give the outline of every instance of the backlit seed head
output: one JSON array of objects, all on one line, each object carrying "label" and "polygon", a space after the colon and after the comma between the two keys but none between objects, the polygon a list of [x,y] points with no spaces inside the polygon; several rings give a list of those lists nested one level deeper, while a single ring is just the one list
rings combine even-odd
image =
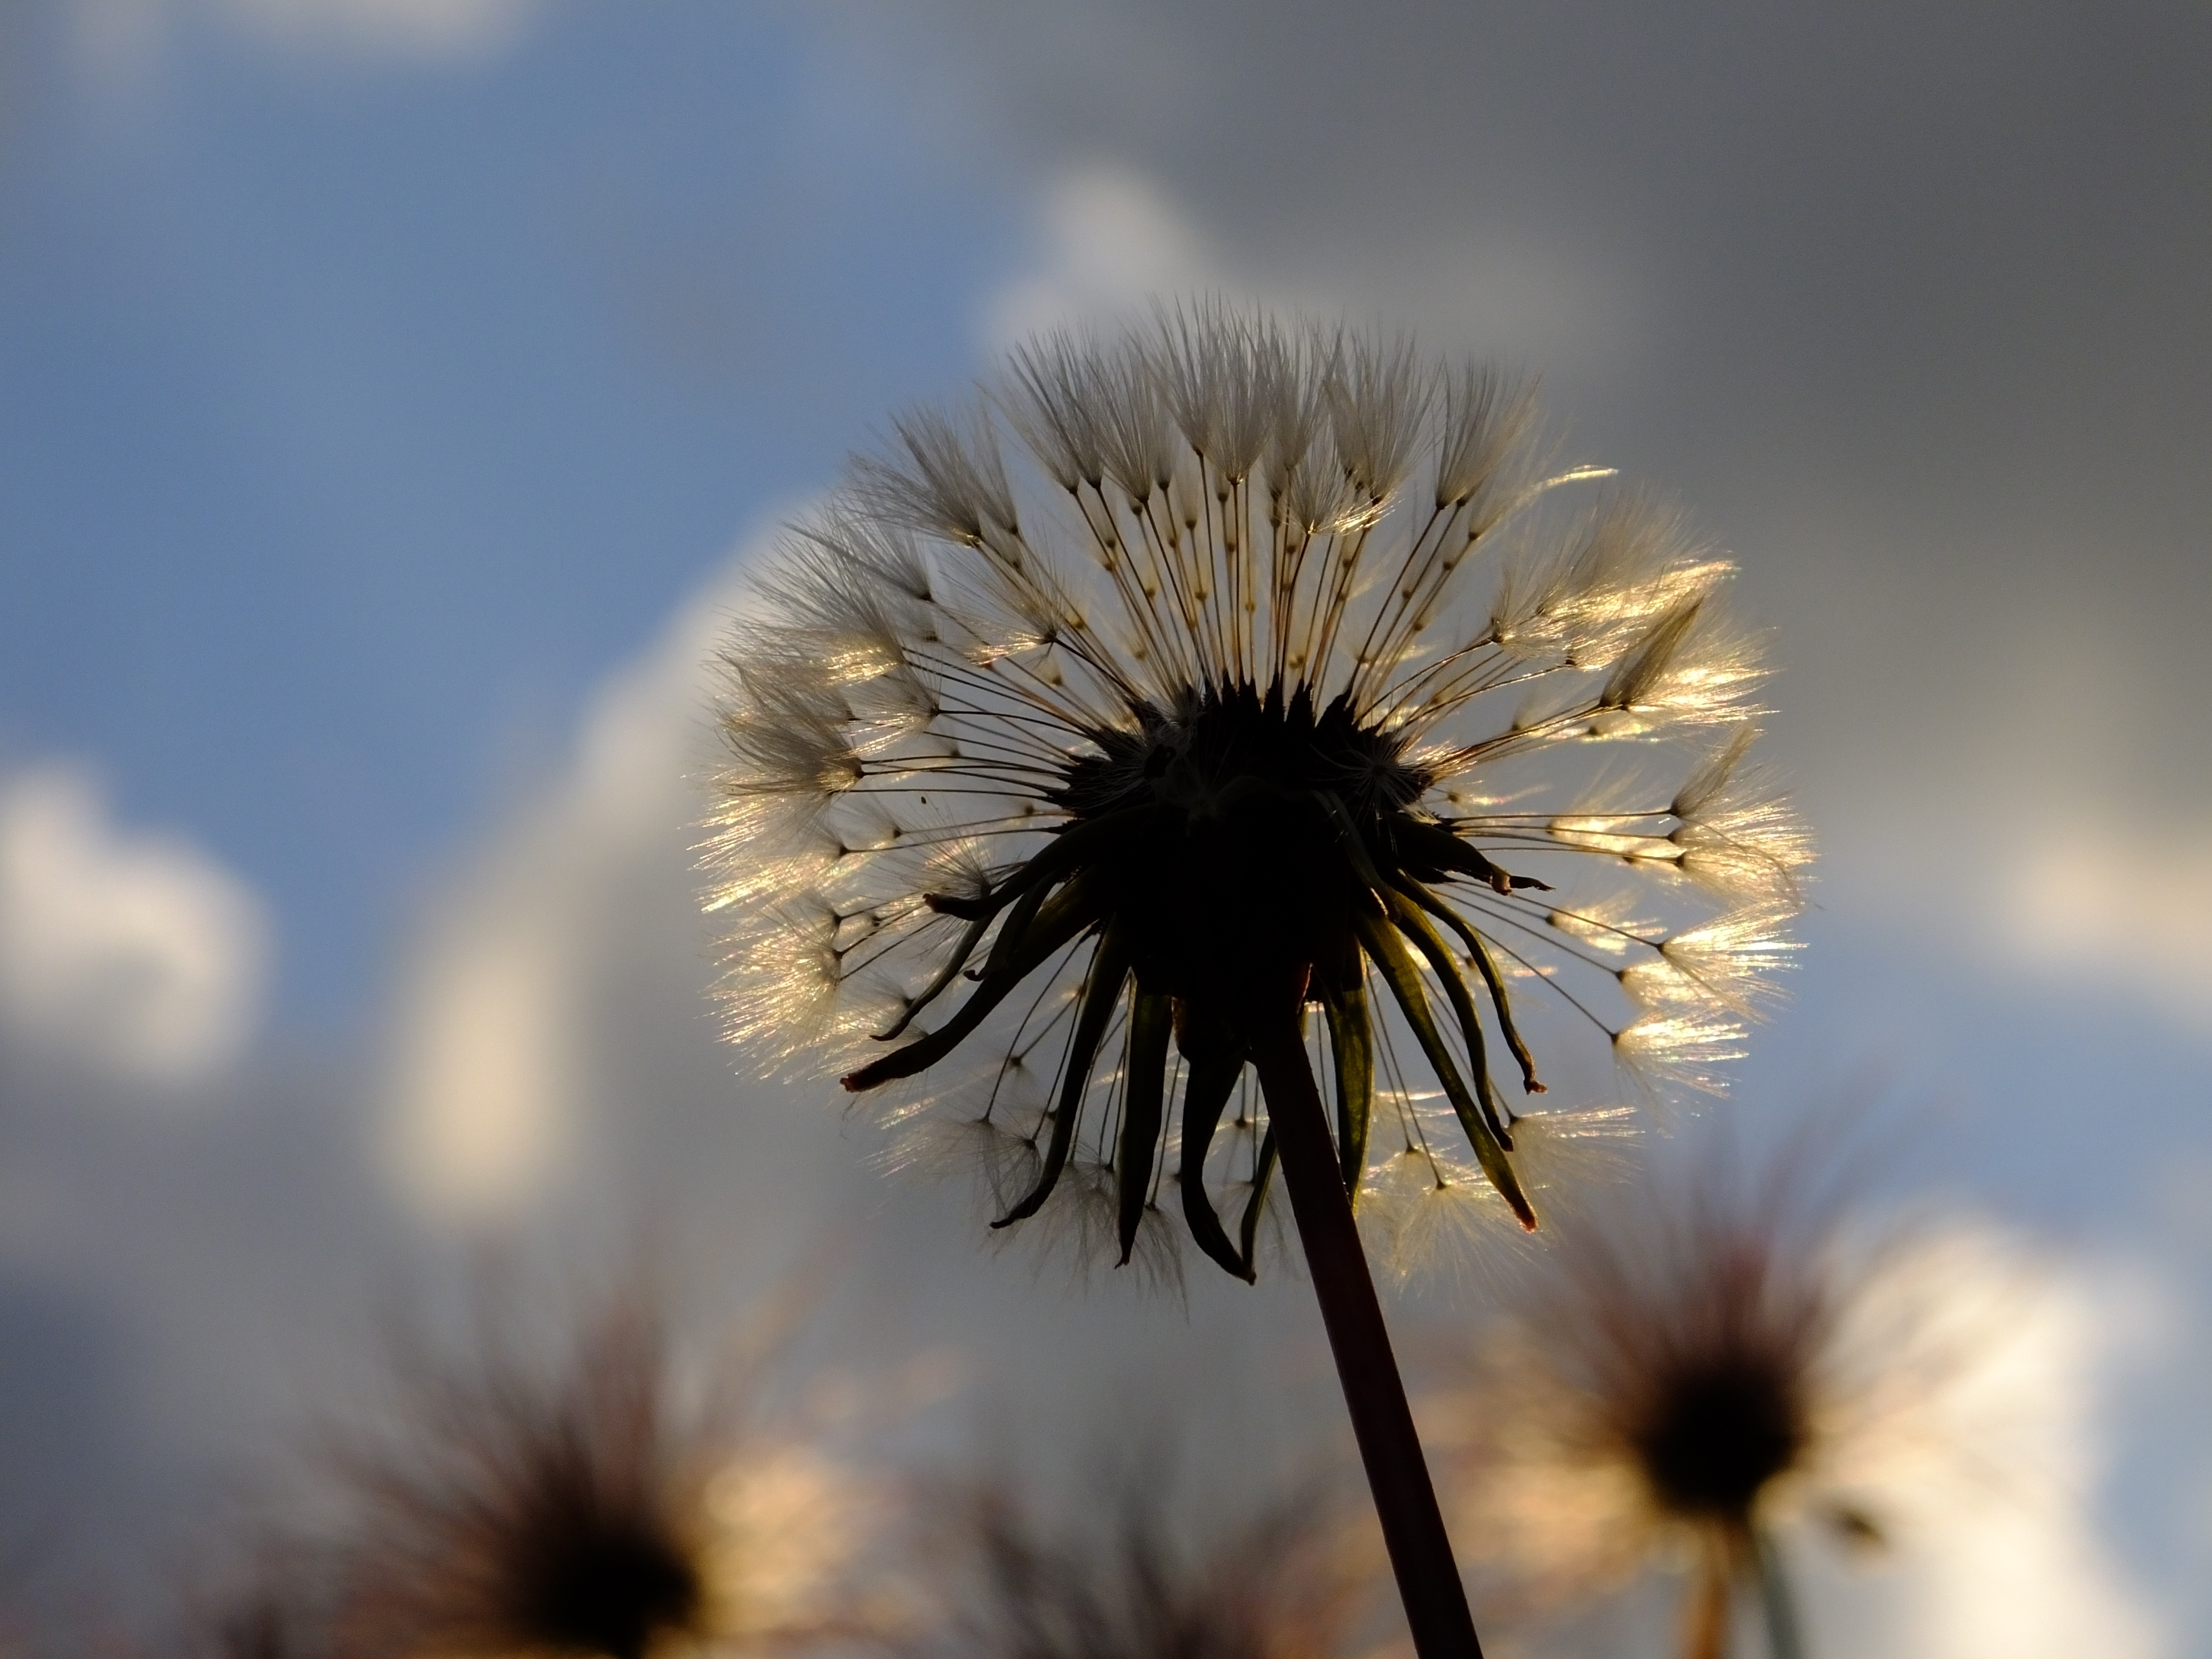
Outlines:
[{"label": "backlit seed head", "polygon": [[[1536,1218],[1513,1127],[1538,1091],[1614,1099],[1616,1059],[1652,1089],[1717,1087],[1782,950],[1808,846],[1776,793],[1748,764],[1758,641],[1727,616],[1728,562],[1703,546],[1675,508],[1631,490],[1577,508],[1566,496],[1606,474],[1553,463],[1526,386],[1478,366],[1432,364],[1405,341],[1294,326],[1209,301],[1108,343],[1053,335],[1017,350],[1003,378],[963,410],[915,415],[787,544],[720,659],[725,757],[702,854],[726,927],[722,994],[731,1035],[777,1064],[886,1099],[910,1146],[917,1109],[988,1124],[1034,1154],[1031,1183],[1002,1194],[1001,1226],[1061,1207],[1126,1260],[1170,1216],[1216,1264],[1251,1277],[1274,1154],[1244,1060],[1259,1024],[1302,1017],[1331,1097],[1346,1183],[1359,1191],[1370,1145],[1414,1144],[1433,1193],[1471,1191],[1527,1227]],[[1632,743],[1646,763],[1595,803],[1601,757]],[[1431,1091],[1453,1121],[1420,1134],[1409,1100]]]},{"label": "backlit seed head", "polygon": [[1685,1654],[1723,1654],[1732,1603],[1761,1600],[1784,1651],[1795,1651],[1784,1557],[1820,1534],[1854,1549],[1895,1536],[1980,1480],[2005,1433],[1987,1382],[2018,1367],[2004,1348],[2030,1282],[2024,1267],[1930,1230],[1847,1224],[1830,1158],[1802,1135],[1749,1172],[1714,1150],[1566,1216],[1547,1251],[1524,1255],[1508,1273],[1496,1314],[1468,1344],[1455,1385],[1430,1399],[1424,1412],[1471,1568],[1495,1614],[1565,1618],[1650,1573],[1680,1575]]},{"label": "backlit seed head", "polygon": [[402,1412],[383,1435],[353,1437],[337,1454],[347,1514],[341,1651],[436,1654],[452,1659],[517,1659],[550,1653],[617,1659],[737,1650],[820,1637],[842,1629],[831,1589],[854,1546],[863,1509],[855,1486],[800,1438],[745,1439],[720,1420],[728,1407],[679,1398],[662,1328],[646,1309],[618,1302],[583,1333],[563,1364],[544,1368],[499,1354],[471,1368],[417,1364]]}]

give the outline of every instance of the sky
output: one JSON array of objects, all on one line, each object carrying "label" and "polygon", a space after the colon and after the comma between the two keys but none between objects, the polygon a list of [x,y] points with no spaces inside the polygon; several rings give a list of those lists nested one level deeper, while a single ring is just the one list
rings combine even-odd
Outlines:
[{"label": "sky", "polygon": [[957,1194],[884,1187],[856,1127],[769,1100],[713,1042],[685,847],[704,735],[699,666],[757,550],[904,404],[955,394],[1026,330],[1207,290],[1398,328],[1535,373],[1574,452],[1668,489],[1741,564],[1742,605],[1773,630],[1772,746],[1825,849],[1792,1006],[1761,1034],[1731,1113],[1864,1113],[1893,1193],[1937,1193],[2052,1265],[2045,1379],[2072,1495],[2005,1559],[1892,1592],[1900,1651],[1984,1651],[1942,1619],[1991,1583],[2058,1585],[2030,1642],[2176,1656],[2212,1649],[2212,1430],[2196,1382],[2212,1358],[2212,874],[2205,654],[2212,554],[2212,15],[2191,6],[1511,6],[521,0],[14,0],[0,21],[0,1462],[9,1525],[145,1534],[303,1407],[356,1387],[373,1302],[501,1228],[575,1255],[647,1216],[704,1304],[734,1307],[812,1252],[851,1258],[828,1348],[855,1364],[947,1344],[1006,1398],[1051,1391],[1060,1360],[1275,1376],[1310,1407],[1315,1334],[1297,1298],[1206,1285],[1182,1316],[975,1255]]}]

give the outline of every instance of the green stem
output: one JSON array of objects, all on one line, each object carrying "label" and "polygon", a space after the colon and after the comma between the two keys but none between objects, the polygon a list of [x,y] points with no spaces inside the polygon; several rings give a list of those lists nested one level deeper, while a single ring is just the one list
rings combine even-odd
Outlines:
[{"label": "green stem", "polygon": [[1803,1659],[1804,1650],[1800,1620],[1778,1544],[1770,1531],[1760,1528],[1753,1534],[1761,1603],[1765,1618],[1771,1659]]},{"label": "green stem", "polygon": [[1301,1032],[1302,1011],[1293,1010],[1255,1032],[1249,1048],[1279,1147],[1283,1175],[1419,1659],[1480,1659],[1480,1649],[1371,1279]]}]

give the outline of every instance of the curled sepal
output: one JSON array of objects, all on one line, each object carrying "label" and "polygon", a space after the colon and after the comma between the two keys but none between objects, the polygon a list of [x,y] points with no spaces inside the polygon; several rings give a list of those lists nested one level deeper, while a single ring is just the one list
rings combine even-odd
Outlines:
[{"label": "curled sepal", "polygon": [[933,911],[969,920],[988,920],[1014,899],[1041,886],[1049,886],[1124,837],[1142,833],[1163,819],[1169,809],[1155,804],[1125,808],[1091,820],[1075,823],[1059,831],[1047,846],[994,888],[977,898],[967,898],[937,893],[927,895],[924,901]]},{"label": "curled sepal", "polygon": [[1491,1006],[1498,1010],[1498,1028],[1506,1032],[1506,1045],[1522,1070],[1522,1088],[1532,1095],[1544,1094],[1544,1085],[1535,1080],[1535,1057],[1513,1026],[1513,1001],[1506,994],[1506,983],[1489,946],[1465,917],[1408,875],[1401,874],[1390,884],[1459,936],[1491,996]]},{"label": "curled sepal", "polygon": [[1034,1215],[1049,1196],[1065,1167],[1085,1094],[1088,1089],[1096,1056],[1129,974],[1132,956],[1128,928],[1118,922],[1109,922],[1094,954],[1083,995],[1074,1034],[1069,1046],[1045,1159],[1037,1181],[1030,1193],[992,1225],[1000,1229]]},{"label": "curled sepal", "polygon": [[1205,1188],[1204,1170],[1207,1154],[1221,1115],[1243,1073],[1246,1061],[1241,1048],[1233,1048],[1191,1066],[1185,1085],[1182,1112],[1181,1164],[1178,1177],[1185,1219],[1195,1242],[1208,1257],[1233,1275],[1250,1282],[1255,1275],[1249,1262],[1232,1245]]},{"label": "curled sepal", "polygon": [[1471,960],[1483,978],[1496,1012],[1504,1036],[1522,1072],[1525,1092],[1547,1093],[1545,1085],[1538,1079],[1533,1055],[1518,1032],[1511,1015],[1510,997],[1492,952],[1480,933],[1444,901],[1409,877],[1400,876],[1394,884],[1423,908],[1450,927],[1468,949]]},{"label": "curled sepal", "polygon": [[876,1036],[878,1041],[892,1041],[902,1034],[914,1019],[951,983],[983,939],[995,911],[972,918],[953,951],[928,983],[909,1000],[904,1011],[892,1024]]},{"label": "curled sepal", "polygon": [[1258,1228],[1279,1156],[1275,1130],[1271,1123],[1263,1136],[1255,1163],[1251,1189],[1239,1224],[1243,1272],[1241,1275],[1249,1282],[1256,1282],[1256,1253]]},{"label": "curled sepal", "polygon": [[1165,1076],[1173,1021],[1173,1004],[1170,997],[1141,989],[1133,995],[1123,1091],[1123,1111],[1116,1164],[1117,1223],[1121,1266],[1127,1264],[1148,1199],[1153,1165],[1164,1122]]},{"label": "curled sepal", "polygon": [[1009,919],[994,947],[981,982],[945,1026],[842,1078],[842,1086],[855,1093],[918,1073],[948,1054],[969,1035],[1020,981],[1098,921],[1105,907],[1097,884],[1086,874],[1069,882],[1048,900],[1030,908],[1043,890],[1035,890]]},{"label": "curled sepal", "polygon": [[1450,1101],[1486,1177],[1509,1204],[1524,1228],[1534,1231],[1537,1218],[1508,1158],[1459,1070],[1434,1019],[1414,962],[1390,922],[1377,911],[1356,910],[1354,922],[1362,945],[1388,984]]},{"label": "curled sepal", "polygon": [[1485,884],[1503,896],[1522,888],[1550,891],[1549,884],[1532,877],[1512,875],[1500,869],[1476,848],[1441,824],[1424,823],[1401,815],[1391,826],[1400,853],[1407,861],[1472,878]]},{"label": "curled sepal", "polygon": [[1512,1143],[1498,1109],[1487,1066],[1486,1042],[1474,1004],[1449,948],[1413,901],[1392,886],[1378,893],[1390,921],[1421,951],[1440,981],[1459,1023],[1468,1056],[1471,1079],[1477,1103],[1490,1129],[1504,1149],[1510,1151]]},{"label": "curled sepal", "polygon": [[1351,1201],[1356,1206],[1364,1171],[1372,1110],[1374,1068],[1372,1033],[1362,969],[1342,985],[1319,985],[1328,1024],[1337,1096],[1337,1137],[1341,1173]]}]

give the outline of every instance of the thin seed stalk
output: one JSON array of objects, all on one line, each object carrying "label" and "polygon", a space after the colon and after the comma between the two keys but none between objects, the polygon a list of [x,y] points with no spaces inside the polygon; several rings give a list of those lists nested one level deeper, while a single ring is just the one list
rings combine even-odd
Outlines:
[{"label": "thin seed stalk", "polygon": [[1283,1176],[1419,1659],[1480,1659],[1480,1647],[1388,1335],[1295,1012],[1256,1033],[1249,1048],[1279,1146]]}]

